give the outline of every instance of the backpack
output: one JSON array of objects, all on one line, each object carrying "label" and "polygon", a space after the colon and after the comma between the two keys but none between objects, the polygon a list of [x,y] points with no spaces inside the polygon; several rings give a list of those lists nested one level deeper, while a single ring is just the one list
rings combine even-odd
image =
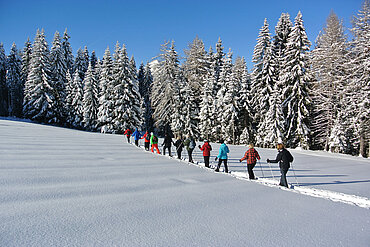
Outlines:
[{"label": "backpack", "polygon": [[153,140],[152,138],[153,143],[159,142],[158,141],[158,140],[157,136],[153,136]]},{"label": "backpack", "polygon": [[195,141],[192,139],[191,140],[189,146],[190,149],[194,149],[196,145]]},{"label": "backpack", "polygon": [[289,162],[293,162],[293,158],[294,159],[290,152],[288,150],[287,152],[287,157]]}]

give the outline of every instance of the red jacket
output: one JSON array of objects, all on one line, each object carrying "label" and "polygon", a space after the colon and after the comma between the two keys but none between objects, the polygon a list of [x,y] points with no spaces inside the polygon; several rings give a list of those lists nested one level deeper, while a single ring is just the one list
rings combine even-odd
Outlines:
[{"label": "red jacket", "polygon": [[124,133],[124,135],[129,136],[127,137],[131,136],[132,132],[130,129],[127,129]]},{"label": "red jacket", "polygon": [[200,146],[200,150],[204,151],[203,152],[203,156],[210,156],[210,152],[212,149],[211,145],[207,142],[205,142],[201,148]]},{"label": "red jacket", "polygon": [[260,157],[258,153],[254,148],[251,148],[246,151],[244,156],[241,160],[241,161],[246,160],[247,160],[247,164],[255,164],[257,159],[260,160]]},{"label": "red jacket", "polygon": [[[149,133],[147,131],[141,139],[144,139],[144,142],[150,142],[150,137],[151,137]],[[148,138],[149,139],[146,138],[147,136]]]}]

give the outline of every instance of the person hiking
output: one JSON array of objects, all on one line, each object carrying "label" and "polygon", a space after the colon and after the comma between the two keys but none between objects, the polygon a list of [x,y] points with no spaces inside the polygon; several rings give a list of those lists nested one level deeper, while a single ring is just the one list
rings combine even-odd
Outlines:
[{"label": "person hiking", "polygon": [[151,136],[150,142],[151,144],[151,152],[155,152],[154,151],[155,148],[157,152],[159,155],[160,153],[158,146],[158,138],[152,131]]},{"label": "person hiking", "polygon": [[141,134],[138,130],[138,128],[136,128],[136,129],[132,135],[134,139],[136,147],[137,146],[139,146],[139,141],[141,138]]},{"label": "person hiking", "polygon": [[278,143],[277,145],[278,153],[276,159],[274,160],[267,159],[267,162],[270,163],[279,163],[279,164],[281,175],[279,186],[284,186],[288,188],[288,184],[287,182],[286,175],[290,167],[290,162],[294,161],[293,160],[293,157],[290,152],[286,149],[282,143]]},{"label": "person hiking", "polygon": [[198,146],[201,151],[203,151],[203,155],[205,164],[205,167],[209,168],[210,150],[211,152],[212,148],[208,141],[209,140],[205,140],[203,146]]},{"label": "person hiking", "polygon": [[192,156],[192,153],[196,145],[195,141],[194,140],[191,136],[192,135],[188,135],[188,137],[185,141],[184,144],[187,150],[189,158],[189,162],[194,163]]},{"label": "person hiking", "polygon": [[181,159],[181,154],[184,147],[184,144],[182,139],[181,136],[178,136],[176,142],[174,144],[176,148],[178,159]]},{"label": "person hiking", "polygon": [[247,168],[249,176],[249,179],[254,180],[252,179],[256,179],[253,172],[253,168],[255,167],[257,160],[257,159],[260,160],[260,157],[258,152],[254,149],[254,145],[253,144],[249,144],[249,148],[245,153],[244,157],[239,160],[239,162],[242,162],[243,160],[247,160]]},{"label": "person hiking", "polygon": [[172,139],[169,134],[166,133],[164,139],[163,143],[162,144],[163,147],[164,145],[163,150],[163,155],[165,155],[166,148],[167,150],[168,148],[169,156],[173,156],[171,154],[171,147],[173,142]]},{"label": "person hiking", "polygon": [[149,151],[150,145],[150,139],[151,137],[149,133],[148,132],[147,130],[141,139],[144,139],[144,146],[146,151]]},{"label": "person hiking", "polygon": [[129,128],[125,130],[124,135],[126,135],[128,143],[130,143],[130,137],[132,133],[132,132]]},{"label": "person hiking", "polygon": [[220,140],[221,145],[220,147],[218,156],[214,159],[217,160],[217,159],[219,160],[218,162],[217,169],[216,167],[215,172],[219,172],[219,168],[220,168],[222,162],[224,162],[225,172],[226,173],[228,173],[228,169],[227,162],[228,157],[227,154],[229,153],[229,149],[227,145],[224,142],[224,140]]}]

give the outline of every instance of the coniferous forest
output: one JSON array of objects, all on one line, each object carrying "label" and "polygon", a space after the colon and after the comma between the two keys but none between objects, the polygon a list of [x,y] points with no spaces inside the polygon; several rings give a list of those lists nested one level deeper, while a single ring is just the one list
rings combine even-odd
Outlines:
[{"label": "coniferous forest", "polygon": [[129,57],[126,47],[117,42],[114,50],[106,49],[103,57],[99,58],[85,47],[73,54],[66,29],[63,35],[56,31],[51,45],[47,43],[43,30],[37,30],[33,43],[28,39],[21,50],[14,43],[8,56],[0,43],[0,115],[29,119],[35,122],[84,130],[119,134],[128,128],[153,131],[161,135],[167,132],[184,136],[190,134],[198,140],[206,139],[215,142],[221,139],[234,144],[246,144],[252,142],[261,147],[275,147],[277,142],[283,142],[290,148],[321,150],[369,157],[370,132],[370,0],[365,0],[361,8],[353,18],[349,32],[335,13],[330,13],[322,30],[313,45],[308,39],[300,11],[293,20],[288,13],[282,13],[274,29],[265,19],[259,33],[252,58],[253,68],[247,69],[245,57],[233,57],[232,49],[226,50],[220,37],[213,47],[207,49],[200,37],[195,37],[185,50],[185,58],[180,62],[174,41],[164,42],[157,59],[147,64],[136,65],[134,57]]}]

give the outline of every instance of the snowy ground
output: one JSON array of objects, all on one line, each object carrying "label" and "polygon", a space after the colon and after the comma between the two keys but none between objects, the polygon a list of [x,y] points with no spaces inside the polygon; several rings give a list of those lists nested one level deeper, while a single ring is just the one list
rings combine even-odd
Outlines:
[{"label": "snowy ground", "polygon": [[[245,168],[238,162],[247,148],[240,146],[231,146],[230,165],[231,174],[216,173],[175,159],[151,154],[126,143],[122,136],[98,134],[34,124],[0,119],[0,246],[370,246],[370,210],[366,206],[370,196],[370,160],[366,159],[322,152],[290,150],[295,158],[294,166],[299,185],[292,191],[269,186],[279,178],[279,172],[276,163],[272,170],[274,178],[265,160],[276,156],[276,149],[258,149],[262,157],[261,165],[265,176],[256,182],[238,179],[245,176]],[[333,202],[332,195],[342,195],[354,203]],[[319,191],[319,198],[302,194],[304,189],[310,191]],[[289,170],[288,183],[296,184],[293,172]],[[256,165],[255,172],[257,176],[262,177],[260,166]],[[218,145],[213,144],[212,161],[217,152]],[[202,161],[201,153],[197,150],[195,160]],[[356,199],[363,200],[364,204],[356,204]]]}]

